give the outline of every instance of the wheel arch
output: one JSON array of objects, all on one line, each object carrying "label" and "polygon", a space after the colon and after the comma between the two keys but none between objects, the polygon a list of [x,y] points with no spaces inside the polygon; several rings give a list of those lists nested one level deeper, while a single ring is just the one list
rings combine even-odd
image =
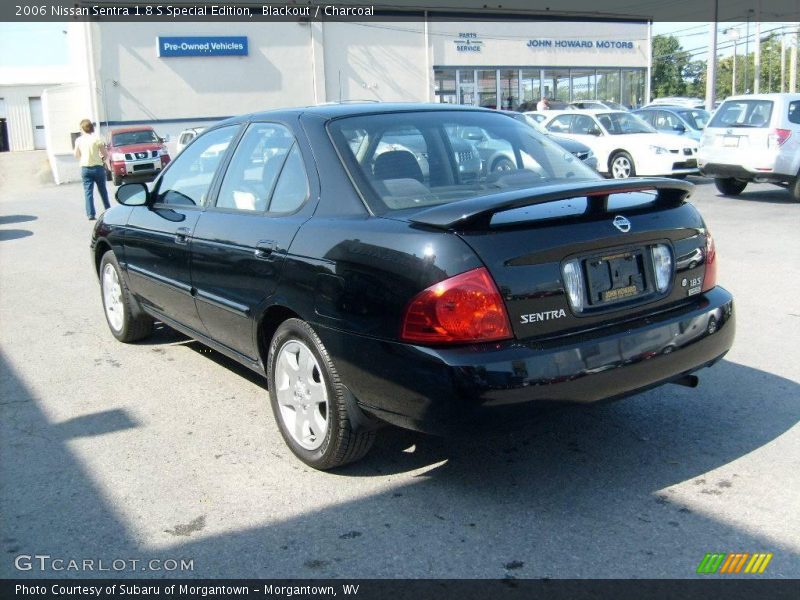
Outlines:
[{"label": "wheel arch", "polygon": [[94,260],[95,272],[99,278],[100,272],[100,264],[103,256],[109,251],[114,251],[111,245],[106,239],[99,239],[96,243],[94,249]]},{"label": "wheel arch", "polygon": [[606,165],[610,173],[611,169],[611,164],[613,160],[618,154],[622,153],[626,154],[632,158],[633,156],[629,151],[623,148],[616,148],[608,153],[608,156],[606,161]]},{"label": "wheel arch", "polygon": [[261,315],[257,322],[256,331],[256,341],[258,354],[264,367],[264,371],[267,372],[267,360],[270,343],[275,332],[282,323],[288,319],[293,318],[302,318],[296,312],[285,306],[280,304],[275,304],[268,307]]}]

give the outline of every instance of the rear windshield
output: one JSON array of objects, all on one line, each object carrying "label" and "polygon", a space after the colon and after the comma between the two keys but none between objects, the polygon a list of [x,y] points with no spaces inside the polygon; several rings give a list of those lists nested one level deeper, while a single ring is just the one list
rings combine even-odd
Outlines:
[{"label": "rear windshield", "polygon": [[153,130],[144,130],[140,131],[133,131],[114,134],[112,138],[112,146],[121,146],[146,143],[156,143],[159,141],[157,136]]},{"label": "rear windshield", "polygon": [[630,113],[624,112],[618,112],[616,113],[602,113],[597,115],[597,119],[606,130],[612,135],[651,133],[657,132],[653,127],[646,123],[640,118]]},{"label": "rear windshield", "polygon": [[463,199],[561,182],[600,179],[598,174],[531,126],[499,113],[476,111],[420,111],[414,112],[356,116],[334,120],[328,125],[331,136],[348,170],[373,211],[378,214],[452,202]]},{"label": "rear windshield", "polygon": [[677,112],[694,130],[702,130],[707,125],[710,114],[707,111],[698,109],[679,111]]},{"label": "rear windshield", "polygon": [[768,127],[773,107],[773,102],[769,100],[751,100],[735,100],[725,101],[715,113],[709,125],[711,127],[746,127],[757,128]]}]

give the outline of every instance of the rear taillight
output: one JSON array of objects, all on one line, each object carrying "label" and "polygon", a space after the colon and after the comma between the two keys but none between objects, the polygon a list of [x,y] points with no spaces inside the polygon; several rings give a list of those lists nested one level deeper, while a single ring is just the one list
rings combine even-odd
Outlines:
[{"label": "rear taillight", "polygon": [[710,232],[707,231],[706,236],[705,259],[705,270],[702,288],[702,291],[706,291],[711,289],[716,286],[717,280],[717,261],[715,245],[713,238]]},{"label": "rear taillight", "polygon": [[488,271],[481,267],[447,279],[424,290],[412,299],[405,311],[401,329],[401,339],[409,342],[434,344],[443,343],[461,343],[494,341],[512,338],[512,333],[507,314],[501,297]]},{"label": "rear taillight", "polygon": [[791,130],[781,129],[776,129],[768,135],[768,147],[772,147],[776,148],[782,146],[789,138],[791,134]]}]

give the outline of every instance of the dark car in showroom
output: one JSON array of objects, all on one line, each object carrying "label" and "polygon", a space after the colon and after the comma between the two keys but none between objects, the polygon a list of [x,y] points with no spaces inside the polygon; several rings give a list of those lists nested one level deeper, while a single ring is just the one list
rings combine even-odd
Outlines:
[{"label": "dark car in showroom", "polygon": [[[380,427],[386,423],[430,433],[457,433],[496,414],[517,415],[532,406],[592,402],[625,396],[668,382],[696,385],[694,372],[719,360],[732,345],[735,330],[732,296],[716,282],[717,261],[713,238],[697,210],[686,201],[693,185],[670,179],[606,180],[532,128],[495,111],[446,105],[372,104],[329,105],[252,114],[226,120],[206,130],[188,145],[151,185],[128,183],[117,190],[118,205],[103,213],[92,232],[91,251],[107,322],[116,339],[129,343],[147,336],[159,320],[266,376],[272,409],[280,432],[292,452],[310,466],[324,470],[359,459],[369,450]],[[453,135],[477,127],[511,146],[515,169],[464,177],[456,157]],[[425,147],[387,150],[386,138],[400,130],[417,132]]]}]

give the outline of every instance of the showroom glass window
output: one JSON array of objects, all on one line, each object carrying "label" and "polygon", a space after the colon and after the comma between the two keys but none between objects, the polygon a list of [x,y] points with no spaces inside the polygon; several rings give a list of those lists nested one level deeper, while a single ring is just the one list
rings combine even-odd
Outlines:
[{"label": "showroom glass window", "polygon": [[596,77],[597,99],[615,102],[619,102],[620,96],[620,69],[598,69]]},{"label": "showroom glass window", "polygon": [[216,208],[242,211],[287,213],[296,210],[307,198],[309,189],[305,168],[295,138],[285,126],[272,123],[253,123],[248,128],[235,150],[226,172],[217,199]]},{"label": "showroom glass window", "polygon": [[437,69],[434,71],[435,91],[438,102],[451,104],[457,102],[456,93],[456,69]]},{"label": "showroom glass window", "polygon": [[215,173],[231,141],[239,129],[238,124],[213,130],[202,135],[175,159],[158,183],[157,202],[163,204],[199,206],[204,204]]},{"label": "showroom glass window", "polygon": [[526,110],[535,110],[536,104],[541,97],[541,69],[521,69],[521,103]]},{"label": "showroom glass window", "polygon": [[591,100],[596,98],[595,85],[595,74],[594,70],[580,70],[572,69],[570,73],[572,90],[572,101],[583,100]]}]

